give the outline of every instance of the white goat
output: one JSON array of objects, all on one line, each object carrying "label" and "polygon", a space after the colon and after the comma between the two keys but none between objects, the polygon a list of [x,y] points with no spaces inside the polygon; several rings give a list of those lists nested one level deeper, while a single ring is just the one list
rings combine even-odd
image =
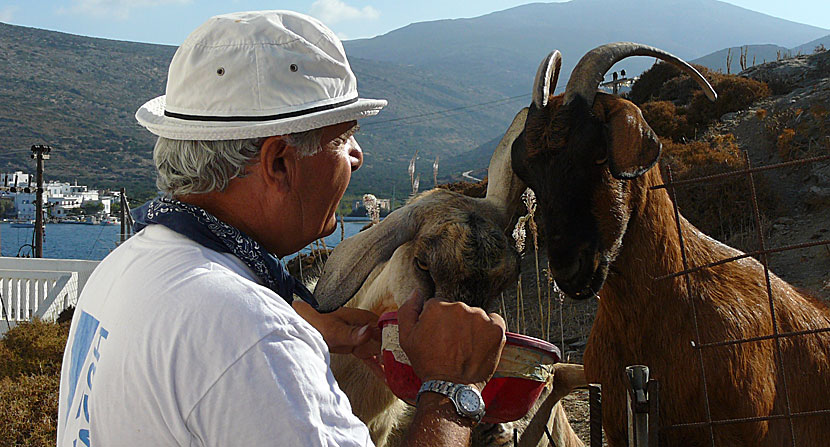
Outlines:
[{"label": "white goat", "polygon": [[[398,308],[417,287],[424,295],[452,298],[481,308],[518,278],[518,256],[504,232],[526,186],[511,172],[511,145],[523,128],[527,110],[523,109],[516,117],[493,155],[489,168],[489,180],[486,198],[480,199],[438,189],[425,192],[375,226],[343,241],[333,252],[316,287],[315,295],[323,311],[332,310],[328,303],[343,301],[336,297],[354,296],[347,305],[369,310],[379,315]],[[474,435],[474,441],[481,445],[512,445],[514,426],[522,432],[521,445],[547,445],[544,424],[562,446],[582,445],[570,426],[558,400],[574,388],[586,384],[581,365],[558,364],[554,379],[527,418],[510,424],[481,424]],[[392,445],[396,443],[395,429],[407,423],[407,405],[392,394],[384,382],[375,376],[366,365],[352,356],[332,354],[332,368],[341,388],[349,396],[354,413],[368,425],[376,445]]]}]

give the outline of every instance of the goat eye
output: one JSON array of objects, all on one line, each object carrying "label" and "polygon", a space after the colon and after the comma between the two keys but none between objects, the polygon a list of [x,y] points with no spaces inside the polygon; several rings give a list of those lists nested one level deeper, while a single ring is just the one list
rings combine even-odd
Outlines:
[{"label": "goat eye", "polygon": [[595,161],[595,164],[598,165],[602,165],[606,163],[608,159],[607,157],[608,156],[604,157]]},{"label": "goat eye", "polygon": [[415,258],[415,264],[418,269],[427,272],[429,271],[429,267],[427,263],[422,260],[418,258]]}]

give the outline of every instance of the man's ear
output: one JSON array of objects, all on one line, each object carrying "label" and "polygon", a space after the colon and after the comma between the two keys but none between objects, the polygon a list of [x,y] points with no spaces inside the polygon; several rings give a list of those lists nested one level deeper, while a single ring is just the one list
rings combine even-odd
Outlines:
[{"label": "man's ear", "polygon": [[289,146],[281,136],[274,136],[266,139],[262,144],[259,157],[261,174],[266,185],[269,186],[276,186],[282,190],[288,190],[290,186],[290,174],[295,162],[295,156],[293,147]]}]

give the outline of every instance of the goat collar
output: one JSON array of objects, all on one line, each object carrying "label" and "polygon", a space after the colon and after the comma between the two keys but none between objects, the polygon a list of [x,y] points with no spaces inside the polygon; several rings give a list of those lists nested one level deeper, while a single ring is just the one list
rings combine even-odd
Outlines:
[{"label": "goat collar", "polygon": [[294,294],[317,309],[318,304],[309,290],[299,281],[286,272],[280,263],[257,242],[234,227],[220,220],[200,207],[184,203],[173,199],[159,198],[149,202],[131,212],[134,222],[133,229],[137,232],[151,224],[160,224],[210,249],[223,253],[229,253],[237,257],[245,263],[267,287],[291,304]]}]

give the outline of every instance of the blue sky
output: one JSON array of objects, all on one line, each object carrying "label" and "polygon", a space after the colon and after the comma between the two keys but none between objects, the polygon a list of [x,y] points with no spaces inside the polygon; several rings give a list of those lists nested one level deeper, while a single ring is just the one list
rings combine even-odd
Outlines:
[{"label": "blue sky", "polygon": [[[370,37],[393,30],[414,22],[450,18],[473,17],[531,2],[524,0],[477,0],[473,1],[435,0],[402,1],[398,0],[314,0],[310,1],[288,0],[277,1],[245,0],[0,0],[0,22],[54,30],[90,36],[135,41],[178,45],[188,33],[212,15],[241,10],[289,9],[310,14],[321,19],[344,39]],[[732,4],[789,20],[830,29],[830,0],[729,0]]]}]

